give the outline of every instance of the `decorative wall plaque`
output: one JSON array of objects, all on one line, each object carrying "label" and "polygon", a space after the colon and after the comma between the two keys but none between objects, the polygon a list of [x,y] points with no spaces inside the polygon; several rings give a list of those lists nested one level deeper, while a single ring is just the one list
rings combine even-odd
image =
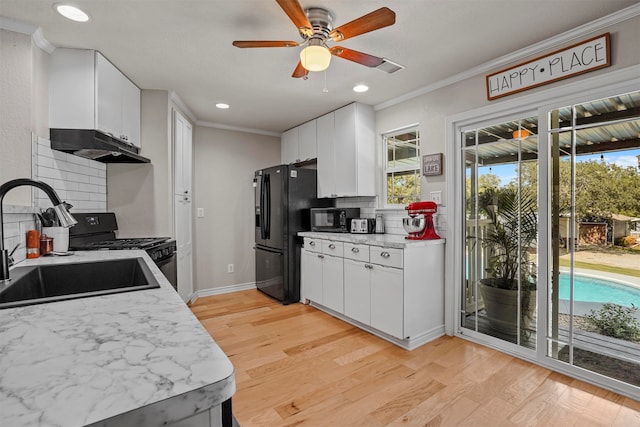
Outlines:
[{"label": "decorative wall plaque", "polygon": [[443,175],[442,167],[443,153],[438,153],[436,154],[424,155],[422,158],[422,175],[426,176]]},{"label": "decorative wall plaque", "polygon": [[486,76],[487,100],[492,100],[515,93],[606,67],[611,66],[610,51],[610,33],[606,33],[585,41],[532,60]]}]

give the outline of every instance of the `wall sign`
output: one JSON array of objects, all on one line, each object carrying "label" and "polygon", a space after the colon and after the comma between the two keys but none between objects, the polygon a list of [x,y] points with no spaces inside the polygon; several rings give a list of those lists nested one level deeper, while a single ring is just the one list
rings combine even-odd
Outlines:
[{"label": "wall sign", "polygon": [[427,176],[442,175],[442,162],[443,156],[442,152],[437,154],[425,155],[422,158],[422,175]]},{"label": "wall sign", "polygon": [[602,68],[610,66],[610,33],[606,33],[585,41],[532,60],[486,76],[487,98],[493,100],[505,96]]}]

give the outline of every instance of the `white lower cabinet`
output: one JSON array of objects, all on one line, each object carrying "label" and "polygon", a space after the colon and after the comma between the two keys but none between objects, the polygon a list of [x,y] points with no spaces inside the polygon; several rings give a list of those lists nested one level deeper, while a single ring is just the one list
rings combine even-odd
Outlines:
[{"label": "white lower cabinet", "polygon": [[[341,257],[326,254],[322,252],[322,247],[319,243],[315,248],[307,242],[306,248],[311,246],[312,250],[304,249],[301,256],[301,299],[313,301],[339,313],[343,313],[344,309],[343,265],[343,261]],[[331,242],[327,242],[327,248]],[[338,245],[342,248],[342,242]],[[335,250],[335,246],[329,250]]]},{"label": "white lower cabinet", "polygon": [[301,298],[303,301],[306,299],[322,304],[323,302],[322,293],[322,254],[318,252],[313,252],[306,249],[302,251],[301,258]]},{"label": "white lower cabinet", "polygon": [[344,296],[343,259],[339,257],[327,255],[323,255],[322,276],[322,297],[323,305],[330,309],[340,313],[344,313]]},{"label": "white lower cabinet", "polygon": [[371,310],[370,304],[371,298],[370,275],[370,264],[363,262],[348,259],[344,259],[344,314],[349,317],[359,322],[370,325],[371,319]]},{"label": "white lower cabinet", "polygon": [[370,302],[371,320],[370,325],[379,330],[400,339],[406,338],[404,331],[404,293],[403,270],[401,269],[373,264],[370,264],[370,279],[371,297]]},{"label": "white lower cabinet", "polygon": [[302,258],[302,296],[321,309],[326,308],[331,309],[333,315],[347,321],[356,321],[357,325],[398,345],[411,350],[444,334],[444,241],[433,241],[429,243],[408,244],[403,248],[381,246],[377,244],[364,244],[305,237],[305,247]]}]

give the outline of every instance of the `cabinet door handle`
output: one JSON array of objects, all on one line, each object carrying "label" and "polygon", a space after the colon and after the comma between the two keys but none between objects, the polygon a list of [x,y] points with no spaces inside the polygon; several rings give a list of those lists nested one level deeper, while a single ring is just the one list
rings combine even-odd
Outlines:
[{"label": "cabinet door handle", "polygon": [[354,253],[359,253],[359,248],[358,248],[355,247],[350,250]]},{"label": "cabinet door handle", "polygon": [[386,252],[381,252],[380,256],[384,258],[388,258],[390,257],[390,253]]},{"label": "cabinet door handle", "polygon": [[320,255],[322,254],[318,255],[318,258],[323,259],[324,257],[324,255]]},{"label": "cabinet door handle", "polygon": [[314,241],[310,241],[309,244],[311,246],[315,246],[315,242]]},{"label": "cabinet door handle", "polygon": [[369,264],[365,264],[365,268],[369,269],[373,269],[373,265]]},{"label": "cabinet door handle", "polygon": [[333,244],[329,244],[329,249],[335,249],[335,245]]}]

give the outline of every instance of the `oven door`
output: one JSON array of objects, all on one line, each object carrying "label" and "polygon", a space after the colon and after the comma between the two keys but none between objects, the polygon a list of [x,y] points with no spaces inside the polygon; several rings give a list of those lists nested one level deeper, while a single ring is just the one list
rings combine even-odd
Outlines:
[{"label": "oven door", "polygon": [[160,270],[168,280],[174,289],[177,291],[177,255],[175,251],[172,255],[156,262],[156,264]]}]

